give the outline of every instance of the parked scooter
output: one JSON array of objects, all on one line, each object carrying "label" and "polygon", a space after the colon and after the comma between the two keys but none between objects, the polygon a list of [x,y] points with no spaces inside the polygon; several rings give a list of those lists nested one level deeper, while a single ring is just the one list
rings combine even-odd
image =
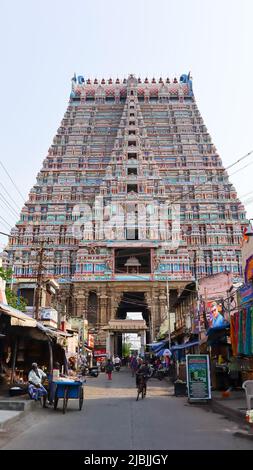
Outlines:
[{"label": "parked scooter", "polygon": [[160,380],[160,381],[164,379],[164,377],[170,376],[169,375],[169,369],[167,368],[160,368],[156,369],[153,376],[159,380]]},{"label": "parked scooter", "polygon": [[154,376],[156,371],[153,365],[150,364],[149,367],[149,371],[148,378],[150,378]]},{"label": "parked scooter", "polygon": [[98,377],[99,373],[98,366],[89,367],[85,366],[82,370],[82,375],[94,377]]}]

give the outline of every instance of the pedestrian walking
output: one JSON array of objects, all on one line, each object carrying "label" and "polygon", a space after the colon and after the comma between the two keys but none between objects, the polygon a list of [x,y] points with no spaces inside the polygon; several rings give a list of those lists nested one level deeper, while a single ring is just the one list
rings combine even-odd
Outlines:
[{"label": "pedestrian walking", "polygon": [[108,380],[112,380],[113,363],[111,360],[112,359],[108,359],[105,367],[105,370],[107,374],[108,378]]},{"label": "pedestrian walking", "polygon": [[133,355],[131,358],[130,362],[130,366],[132,373],[132,377],[134,377],[138,366],[138,360],[136,356],[137,355]]}]

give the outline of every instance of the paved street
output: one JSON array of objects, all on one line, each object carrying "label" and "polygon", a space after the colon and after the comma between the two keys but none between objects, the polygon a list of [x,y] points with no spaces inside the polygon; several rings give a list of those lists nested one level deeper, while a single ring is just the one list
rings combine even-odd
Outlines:
[{"label": "paved street", "polygon": [[108,381],[105,374],[100,374],[98,378],[87,378],[84,407],[82,411],[78,411],[78,405],[75,400],[69,401],[67,413],[63,415],[60,409],[56,411],[52,409],[42,410],[38,403],[38,409],[25,417],[7,434],[0,436],[0,446],[4,449],[103,449],[127,449],[131,450],[170,449],[253,449],[253,441],[248,440],[233,436],[233,432],[238,429],[237,425],[221,416],[187,403],[186,399],[172,396],[172,389],[166,381],[160,382],[153,378],[148,384],[148,391],[146,399],[136,402],[136,391],[133,378],[128,370],[123,369],[118,373],[114,372],[112,382]]}]

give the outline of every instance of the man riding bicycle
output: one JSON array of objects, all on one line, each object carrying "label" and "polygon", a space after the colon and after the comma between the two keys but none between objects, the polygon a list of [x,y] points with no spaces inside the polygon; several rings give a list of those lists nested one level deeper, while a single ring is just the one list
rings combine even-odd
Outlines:
[{"label": "man riding bicycle", "polygon": [[147,361],[144,361],[146,362],[140,364],[137,369],[136,374],[136,385],[137,389],[140,383],[140,382],[144,380],[145,384],[145,390],[146,388],[147,380],[149,376],[150,370],[149,365]]}]

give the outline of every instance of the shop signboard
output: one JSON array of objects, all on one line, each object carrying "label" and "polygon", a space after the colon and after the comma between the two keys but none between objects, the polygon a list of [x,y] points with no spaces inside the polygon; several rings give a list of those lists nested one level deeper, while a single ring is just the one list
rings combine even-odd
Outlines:
[{"label": "shop signboard", "polygon": [[70,321],[71,325],[72,328],[77,330],[79,333],[80,341],[83,342],[87,342],[88,340],[88,322],[87,320],[80,317],[72,317]]},{"label": "shop signboard", "polygon": [[188,400],[207,400],[211,399],[210,369],[209,362],[209,356],[204,354],[187,354],[186,357],[187,384],[188,392]]},{"label": "shop signboard", "polygon": [[92,349],[94,348],[94,335],[93,335],[89,333],[88,336],[88,347]]},{"label": "shop signboard", "polygon": [[57,323],[58,319],[58,314],[57,310],[56,310],[52,308],[48,308],[44,307],[45,308],[40,308],[40,314],[41,320],[50,320],[56,323]]},{"label": "shop signboard", "polygon": [[232,286],[232,274],[229,272],[225,272],[223,273],[219,273],[205,277],[199,280],[199,285],[198,292],[201,297],[204,301],[206,299],[210,300],[214,299],[215,300],[227,297],[227,292]]},{"label": "shop signboard", "polygon": [[94,350],[94,357],[102,356],[106,356],[106,349],[104,348],[100,348],[102,349],[98,349]]}]

